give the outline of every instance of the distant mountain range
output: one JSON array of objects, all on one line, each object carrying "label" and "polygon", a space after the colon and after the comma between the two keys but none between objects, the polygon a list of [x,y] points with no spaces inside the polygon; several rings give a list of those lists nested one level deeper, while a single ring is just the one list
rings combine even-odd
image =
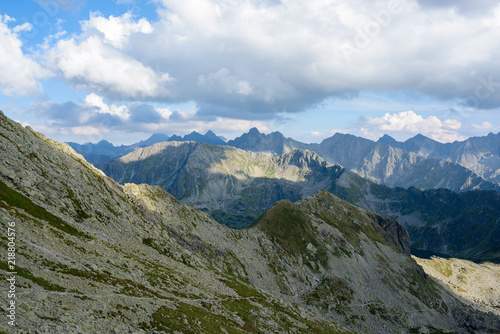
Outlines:
[{"label": "distant mountain range", "polygon": [[150,146],[156,143],[168,141],[193,141],[216,145],[226,145],[225,138],[217,136],[210,130],[205,134],[203,135],[194,131],[189,134],[182,137],[174,134],[173,136],[169,137],[168,135],[159,133],[153,135],[147,139],[131,145],[127,145],[115,146],[107,141],[106,140],[102,140],[95,144],[91,143],[79,144],[71,142],[66,143],[69,145],[76,151],[84,156],[86,160],[93,164],[97,164],[104,163],[122,156],[133,151],[138,148]]},{"label": "distant mountain range", "polygon": [[331,164],[337,163],[351,170],[357,174],[374,182],[393,187],[408,187],[412,186],[423,189],[433,189],[444,188],[459,192],[476,189],[489,190],[499,190],[500,186],[496,183],[490,182],[479,176],[469,169],[458,164],[437,158],[427,157],[415,152],[406,151],[399,147],[392,146],[382,141],[377,142],[347,134],[338,133],[331,137],[324,140],[319,144],[307,144],[296,141],[290,138],[286,138],[280,133],[263,134],[254,128],[247,133],[229,142],[227,144],[246,150],[267,153],[273,155],[279,155],[289,152],[294,149],[305,149],[315,152]]},{"label": "distant mountain range", "polygon": [[411,138],[404,142],[399,142],[387,135],[380,138],[378,142],[384,143],[393,147],[397,147],[409,152],[413,152],[428,158],[438,158],[458,164],[474,172],[485,179],[495,183],[500,183],[500,133],[496,134],[491,133],[486,136],[480,137],[472,137],[464,141],[456,141],[452,143],[441,143],[419,134]]},{"label": "distant mountain range", "polygon": [[182,137],[178,136],[154,135],[148,139],[132,145],[116,147],[105,141],[94,144],[68,144],[93,164],[99,164],[116,159],[139,148],[165,141],[189,141],[200,142],[216,145],[228,145],[248,151],[264,153],[273,156],[278,156],[296,149],[311,150],[332,164],[337,163],[361,176],[374,182],[392,187],[408,187],[413,186],[420,189],[435,189],[444,188],[459,192],[473,190],[500,190],[500,134],[473,138],[466,141],[447,144],[442,144],[424,136],[418,135],[401,144],[386,134],[376,142],[356,136],[338,133],[318,144],[307,144],[285,137],[279,132],[264,134],[253,128],[248,132],[233,140],[225,141],[211,131],[204,135],[194,132]]},{"label": "distant mountain range", "polygon": [[234,228],[245,227],[276,202],[284,199],[296,201],[311,195],[322,188],[352,203],[396,220],[403,224],[409,231],[413,249],[477,260],[488,260],[500,262],[500,193],[496,191],[469,191],[458,194],[452,191],[443,189],[422,191],[414,187],[406,188],[390,188],[365,179],[338,164],[332,165],[313,152],[305,150],[294,150],[279,156],[246,151],[229,146],[217,146],[191,142],[166,142],[139,149],[117,160],[97,166],[119,183],[144,183],[161,186],[183,202],[194,205],[209,212],[218,221]]}]

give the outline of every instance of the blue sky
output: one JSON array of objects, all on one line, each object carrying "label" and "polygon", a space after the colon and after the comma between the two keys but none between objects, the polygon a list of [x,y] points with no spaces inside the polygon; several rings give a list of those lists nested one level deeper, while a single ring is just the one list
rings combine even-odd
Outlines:
[{"label": "blue sky", "polygon": [[149,1],[127,0],[105,1],[75,0],[21,0],[1,2],[0,10],[0,108],[10,117],[59,141],[91,142],[106,139],[116,144],[136,142],[154,133],[181,134],[212,131],[231,139],[255,126],[263,132],[279,131],[297,140],[317,142],[338,132],[350,133],[375,140],[386,133],[402,141],[420,133],[443,142],[500,132],[500,42],[500,5],[494,0],[469,1],[389,0],[385,1],[353,0],[330,1],[326,0],[155,0]]}]

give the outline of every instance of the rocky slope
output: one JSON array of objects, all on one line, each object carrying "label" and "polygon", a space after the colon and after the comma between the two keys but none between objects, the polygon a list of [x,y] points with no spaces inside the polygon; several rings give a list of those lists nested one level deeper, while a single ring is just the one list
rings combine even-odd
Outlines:
[{"label": "rocky slope", "polygon": [[[8,222],[16,222],[16,311],[18,332],[59,333],[167,333],[176,332],[239,333],[250,332],[325,333],[462,332],[472,331],[487,333],[500,325],[497,317],[475,310],[459,301],[424,275],[420,267],[408,256],[406,236],[398,227],[397,223],[351,205],[326,192],[320,192],[297,203],[279,202],[248,229],[241,231],[227,229],[193,207],[180,203],[159,187],[129,184],[121,186],[105,176],[67,146],[51,140],[0,115],[0,222],[5,231]],[[4,258],[0,263],[0,273],[5,277],[10,270]],[[6,310],[7,292],[0,295],[2,308]],[[10,331],[5,321],[0,324],[0,331]],[[1,246],[7,248],[7,239],[4,233]]]},{"label": "rocky slope", "polygon": [[280,156],[272,157],[268,155],[245,151],[226,146],[214,146],[198,143],[172,143],[158,144],[138,150],[115,161],[100,166],[106,174],[121,183],[134,182],[161,186],[182,201],[207,211],[218,221],[234,228],[245,227],[278,200],[285,199],[296,201],[312,194],[320,189],[325,189],[350,202],[401,222],[410,232],[412,248],[477,260],[500,261],[500,193],[493,191],[474,191],[457,194],[445,189],[424,191],[414,188],[391,188],[375,184],[338,165],[330,165],[315,153],[309,151],[295,150]]},{"label": "rocky slope", "polygon": [[467,302],[478,307],[486,312],[490,312],[500,316],[500,265],[489,263],[478,264],[473,262],[457,259],[445,259],[437,257],[433,257],[430,259],[423,259],[414,257],[418,264],[422,266],[426,273],[450,291],[459,296]]},{"label": "rocky slope", "polygon": [[496,134],[491,133],[483,137],[472,137],[464,141],[458,141],[451,143],[441,143],[431,139],[422,135],[418,135],[403,142],[399,142],[388,136],[382,137],[378,142],[383,142],[394,147],[400,148],[409,152],[413,152],[425,157],[431,157],[438,158],[461,165],[487,180],[496,183],[500,183],[500,133]]}]

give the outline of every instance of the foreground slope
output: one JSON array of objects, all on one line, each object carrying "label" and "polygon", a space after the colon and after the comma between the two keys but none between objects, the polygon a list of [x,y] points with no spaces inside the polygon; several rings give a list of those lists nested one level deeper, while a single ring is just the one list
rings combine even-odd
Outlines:
[{"label": "foreground slope", "polygon": [[[0,163],[0,219],[3,229],[11,221],[16,223],[17,329],[42,333],[168,333],[176,331],[187,333],[242,333],[246,332],[335,333],[358,332],[362,333],[403,332],[423,330],[461,332],[472,330],[485,333],[500,325],[497,318],[477,311],[461,303],[425,276],[419,266],[408,256],[407,234],[397,223],[351,205],[326,192],[320,192],[297,203],[279,202],[247,230],[235,231],[216,223],[207,215],[192,207],[180,203],[159,187],[129,184],[121,186],[105,176],[67,146],[46,138],[9,120],[0,114],[0,148],[3,158]],[[3,259],[0,264],[3,276],[9,268]],[[7,293],[1,293],[2,305],[7,305]],[[7,248],[5,234],[2,238],[2,247]],[[8,331],[5,321],[0,330]]]},{"label": "foreground slope", "polygon": [[500,261],[500,193],[495,191],[471,191],[458,194],[444,189],[422,191],[415,188],[391,188],[373,183],[338,165],[331,165],[312,151],[294,150],[279,156],[272,157],[266,154],[245,151],[227,146],[215,146],[192,142],[188,143],[171,142],[158,144],[138,150],[110,163],[98,166],[108,175],[120,183],[133,182],[161,186],[182,201],[207,211],[218,221],[234,228],[245,227],[278,200],[285,199],[296,201],[311,195],[323,188],[352,203],[399,221],[409,230],[414,249],[477,260]]}]

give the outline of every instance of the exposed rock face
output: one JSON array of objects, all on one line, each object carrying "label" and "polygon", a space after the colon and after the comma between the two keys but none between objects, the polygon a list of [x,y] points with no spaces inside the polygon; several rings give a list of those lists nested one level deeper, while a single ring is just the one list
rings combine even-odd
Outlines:
[{"label": "exposed rock face", "polygon": [[479,264],[465,260],[457,259],[445,259],[437,257],[433,257],[430,259],[422,259],[414,257],[418,264],[422,266],[426,273],[431,276],[439,283],[465,300],[486,312],[491,312],[500,317],[500,265],[489,263],[485,263]]},{"label": "exposed rock face", "polygon": [[[326,192],[320,192],[297,203],[279,202],[259,219],[252,227],[242,231],[230,230],[195,208],[179,202],[159,187],[128,184],[120,186],[85,161],[68,146],[46,138],[0,115],[0,222],[4,230],[10,221],[16,222],[18,330],[26,332],[35,329],[41,333],[168,333],[179,331],[206,332],[370,333],[419,331],[434,328],[441,331],[486,333],[500,325],[498,318],[479,312],[461,303],[424,275],[420,267],[388,240],[394,239],[378,225],[385,220],[349,204]],[[0,260],[0,273],[6,275],[7,262]],[[1,304],[7,306],[7,294],[0,294]],[[5,322],[0,324],[0,331],[9,331]]]},{"label": "exposed rock face", "polygon": [[444,188],[459,192],[468,191],[477,189],[486,190],[500,190],[499,186],[485,180],[477,175],[472,171],[457,164],[436,158],[428,159],[415,153],[406,151],[383,144],[350,135],[338,134],[325,140],[314,150],[327,161],[338,163],[361,176],[379,184],[383,184],[392,187],[402,187],[406,188],[412,186],[422,189],[433,189]]},{"label": "exposed rock face", "polygon": [[[415,188],[390,188],[373,183],[338,165],[331,165],[312,151],[295,150],[280,156],[272,157],[268,155],[245,151],[227,146],[212,146],[204,144],[171,142],[158,144],[138,150],[106,165],[100,165],[105,173],[120,183],[133,182],[161,186],[185,203],[192,204],[211,213],[216,220],[235,228],[242,228],[250,223],[278,200],[287,199],[294,202],[311,195],[318,190],[325,189],[352,203],[396,220],[403,224],[410,233],[413,248],[477,260],[500,261],[500,193],[493,191],[474,191],[457,194],[446,189],[421,191]],[[396,236],[400,231],[394,231]]]},{"label": "exposed rock face", "polygon": [[406,229],[400,224],[396,221],[392,219],[383,217],[375,214],[371,216],[374,221],[380,226],[385,233],[381,233],[383,234],[385,239],[388,243],[393,245],[397,248],[403,253],[409,256],[411,255],[410,248],[410,238],[408,233]]},{"label": "exposed rock face", "polygon": [[398,147],[409,152],[413,152],[425,157],[432,158],[438,158],[458,164],[474,172],[478,175],[489,181],[496,183],[500,183],[500,133],[496,134],[491,133],[483,137],[473,137],[461,142],[457,141],[443,144],[422,135],[418,135],[403,142],[398,142],[388,136],[380,139],[379,142],[384,142],[394,147]]},{"label": "exposed rock face", "polygon": [[374,182],[392,187],[406,187],[414,186],[421,189],[433,189],[444,188],[460,192],[476,189],[491,190],[500,190],[500,185],[488,181],[475,174],[475,168],[470,164],[460,166],[458,160],[432,158],[413,152],[406,151],[394,140],[390,140],[386,137],[378,142],[373,141],[351,135],[338,133],[319,144],[304,144],[289,138],[285,138],[281,133],[277,132],[267,135],[260,133],[257,129],[253,129],[248,133],[228,142],[228,144],[249,151],[267,153],[273,155],[279,155],[290,152],[295,149],[303,149],[314,151],[331,164],[337,163],[351,170],[357,174]]}]

